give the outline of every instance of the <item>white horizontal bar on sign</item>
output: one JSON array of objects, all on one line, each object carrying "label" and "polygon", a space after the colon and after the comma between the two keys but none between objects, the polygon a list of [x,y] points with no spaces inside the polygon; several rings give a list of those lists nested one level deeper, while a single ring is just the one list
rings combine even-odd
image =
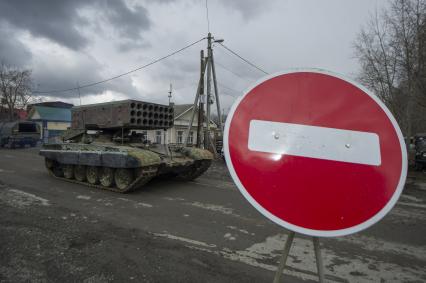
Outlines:
[{"label": "white horizontal bar on sign", "polygon": [[249,130],[248,146],[249,150],[283,155],[289,155],[361,164],[379,166],[381,163],[380,144],[378,135],[374,133],[323,127],[258,120],[251,120]]}]

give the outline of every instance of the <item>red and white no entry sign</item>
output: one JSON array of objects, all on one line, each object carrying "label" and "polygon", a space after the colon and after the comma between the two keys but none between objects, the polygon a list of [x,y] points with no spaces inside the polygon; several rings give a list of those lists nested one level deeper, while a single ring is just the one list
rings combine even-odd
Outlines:
[{"label": "red and white no entry sign", "polygon": [[269,76],[259,82],[234,103],[226,122],[224,138],[224,147],[227,164],[233,179],[244,196],[257,210],[276,223],[295,232],[316,236],[339,236],[354,233],[367,228],[381,219],[391,210],[401,193],[406,179],[407,157],[403,136],[395,120],[387,108],[374,96],[358,84],[335,74],[317,70],[300,70]]}]

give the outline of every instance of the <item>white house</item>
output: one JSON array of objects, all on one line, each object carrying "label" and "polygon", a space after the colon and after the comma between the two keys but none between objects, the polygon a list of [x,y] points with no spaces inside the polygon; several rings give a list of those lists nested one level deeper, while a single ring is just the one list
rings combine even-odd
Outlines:
[{"label": "white house", "polygon": [[[191,119],[193,108],[193,104],[185,104],[181,105],[174,105],[174,126],[166,130],[154,130],[142,131],[142,133],[146,133],[146,139],[153,143],[170,144],[184,144],[186,137],[186,133]],[[197,129],[198,121],[198,110],[197,108],[195,115],[192,127],[189,138],[188,144],[196,144]],[[212,131],[212,138],[214,133],[217,129],[217,125],[211,119],[210,124],[210,128]],[[204,129],[208,125],[204,122]]]}]

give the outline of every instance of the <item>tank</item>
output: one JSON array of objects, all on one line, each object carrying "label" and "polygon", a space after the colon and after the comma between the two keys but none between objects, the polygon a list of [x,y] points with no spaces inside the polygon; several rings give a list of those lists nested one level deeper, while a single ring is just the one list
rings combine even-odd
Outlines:
[{"label": "tank", "polygon": [[45,156],[45,166],[52,176],[71,182],[122,193],[130,192],[141,187],[155,177],[173,178],[178,180],[187,181],[192,180],[200,176],[209,168],[214,157],[210,151],[198,148],[179,145],[155,144],[148,142],[144,130],[166,130],[174,125],[173,105],[164,105],[132,100],[114,102],[94,104],[71,108],[72,116],[71,128],[62,135],[63,142],[54,144],[45,144],[38,154]]}]

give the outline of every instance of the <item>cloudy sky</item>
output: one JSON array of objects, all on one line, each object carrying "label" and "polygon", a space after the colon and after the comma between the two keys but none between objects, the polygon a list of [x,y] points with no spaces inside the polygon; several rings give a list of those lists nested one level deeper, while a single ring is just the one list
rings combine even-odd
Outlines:
[{"label": "cloudy sky", "polygon": [[[139,67],[181,48],[206,36],[208,29],[205,0],[66,0],[62,1],[52,0],[28,1],[2,0],[0,4],[0,60],[19,67],[32,69],[35,91],[45,91],[71,88],[105,79]],[[355,78],[359,67],[352,46],[357,34],[372,13],[386,5],[386,1],[358,0],[347,1],[335,0],[208,0],[210,30],[216,39],[225,39],[224,44],[269,73],[296,67],[314,67],[326,69]],[[177,103],[189,103],[193,101],[199,74],[199,51],[206,48],[205,40],[188,49],[149,67],[106,83],[81,89],[83,104],[132,98],[167,103],[169,83],[173,84],[173,100]],[[264,75],[218,45],[214,49],[219,87],[223,108],[228,108],[236,97],[249,86]],[[76,90],[42,95],[44,100],[61,100],[79,105],[78,94]]]}]

